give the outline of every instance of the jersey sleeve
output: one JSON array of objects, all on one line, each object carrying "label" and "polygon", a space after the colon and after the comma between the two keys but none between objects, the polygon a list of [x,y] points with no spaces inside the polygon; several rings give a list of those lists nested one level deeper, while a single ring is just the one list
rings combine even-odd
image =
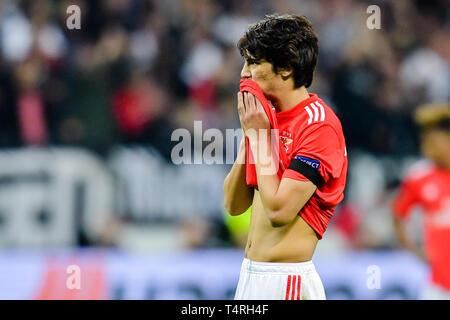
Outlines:
[{"label": "jersey sleeve", "polygon": [[311,181],[317,186],[328,182],[330,179],[339,177],[343,169],[345,153],[345,145],[341,141],[335,130],[330,125],[322,125],[305,132],[296,143],[289,168],[284,172],[283,177],[289,178],[301,181]]},{"label": "jersey sleeve", "polygon": [[418,198],[416,192],[417,188],[415,187],[414,180],[405,179],[401,185],[395,197],[392,202],[391,208],[394,214],[399,218],[407,218],[411,210],[418,202]]}]

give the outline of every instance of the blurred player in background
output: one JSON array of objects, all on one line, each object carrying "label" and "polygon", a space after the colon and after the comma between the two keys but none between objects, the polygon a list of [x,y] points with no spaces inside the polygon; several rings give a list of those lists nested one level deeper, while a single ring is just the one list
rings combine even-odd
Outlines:
[{"label": "blurred player in background", "polygon": [[[405,178],[393,203],[394,223],[397,236],[402,246],[428,263],[431,269],[431,280],[422,294],[422,299],[450,299],[450,104],[438,105],[424,105],[416,111],[415,119],[420,128],[421,148],[426,160],[421,160],[412,166]],[[424,213],[424,246],[425,252],[406,235],[404,221],[415,206],[420,206]]]},{"label": "blurred player in background", "polygon": [[[244,61],[241,78],[254,80],[275,109],[281,141],[291,162],[280,180],[277,174],[261,174],[262,163],[254,153],[264,142],[271,152],[270,123],[261,103],[255,96],[247,92],[238,92],[238,111],[243,132],[250,140],[249,145],[255,159],[257,186],[248,186],[246,180],[245,153],[246,146],[243,139],[235,162],[224,182],[224,206],[231,215],[238,215],[244,212],[252,205],[251,223],[235,299],[325,299],[324,288],[311,260],[318,242],[322,237],[337,205],[343,198],[347,169],[346,147],[340,122],[334,113],[316,94],[308,93],[307,89],[311,84],[318,55],[318,38],[310,22],[304,16],[286,15],[272,15],[251,26],[237,44]],[[247,134],[251,130],[265,129],[256,136]]]}]

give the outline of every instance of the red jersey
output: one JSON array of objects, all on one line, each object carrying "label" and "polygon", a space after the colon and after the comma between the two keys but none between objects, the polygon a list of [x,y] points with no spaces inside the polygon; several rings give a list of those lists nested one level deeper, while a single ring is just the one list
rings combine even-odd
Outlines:
[{"label": "red jersey", "polygon": [[340,121],[333,111],[315,94],[310,93],[308,98],[289,110],[276,113],[279,129],[280,139],[291,162],[289,168],[285,170],[282,177],[303,181],[312,181],[318,188],[301,210],[299,214],[313,229],[321,240],[333,213],[336,205],[340,203],[344,196],[343,192],[345,188],[348,162],[345,141]]},{"label": "red jersey", "polygon": [[432,282],[439,284],[445,288],[450,290],[450,170],[446,170],[438,167],[428,160],[422,160],[412,166],[405,178],[393,203],[392,208],[395,215],[400,218],[406,218],[415,206],[420,206],[424,213],[424,240],[425,252],[431,268],[431,278]]}]

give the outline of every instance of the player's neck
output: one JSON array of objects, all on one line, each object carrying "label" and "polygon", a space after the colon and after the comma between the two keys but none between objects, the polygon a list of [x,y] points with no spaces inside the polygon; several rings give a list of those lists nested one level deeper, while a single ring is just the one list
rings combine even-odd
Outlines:
[{"label": "player's neck", "polygon": [[293,90],[290,88],[285,87],[279,89],[277,93],[270,99],[272,103],[276,108],[278,112],[286,111],[294,107],[303,101],[309,98],[308,90],[303,86]]},{"label": "player's neck", "polygon": [[446,160],[446,162],[439,162],[439,163],[435,161],[435,163],[436,167],[440,169],[441,170],[446,171],[450,171],[450,162],[449,164]]}]

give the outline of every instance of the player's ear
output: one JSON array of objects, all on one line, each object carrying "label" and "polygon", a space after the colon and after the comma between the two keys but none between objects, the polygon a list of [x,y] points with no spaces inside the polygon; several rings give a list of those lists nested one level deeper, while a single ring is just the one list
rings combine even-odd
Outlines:
[{"label": "player's ear", "polygon": [[289,77],[293,75],[293,70],[290,68],[286,68],[288,69],[281,69],[279,73],[283,80],[287,80]]}]

